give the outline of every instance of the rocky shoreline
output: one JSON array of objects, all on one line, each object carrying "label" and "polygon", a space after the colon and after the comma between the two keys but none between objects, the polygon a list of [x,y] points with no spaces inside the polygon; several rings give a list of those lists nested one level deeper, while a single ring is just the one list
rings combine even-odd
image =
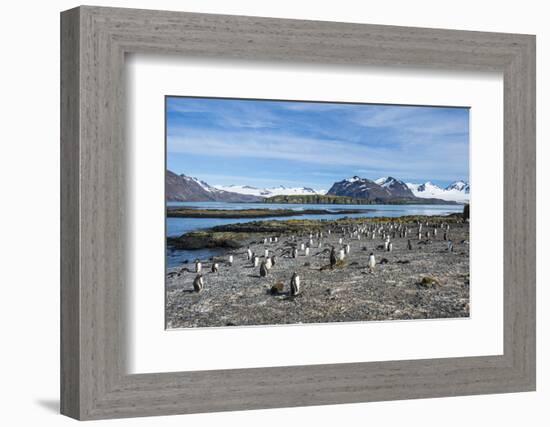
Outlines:
[{"label": "rocky shoreline", "polygon": [[[197,277],[194,264],[185,264],[168,270],[166,281],[166,328],[208,327],[407,319],[457,318],[469,316],[469,224],[458,213],[447,216],[432,217],[414,216],[395,218],[367,218],[331,220],[297,220],[263,221],[226,225],[187,234],[173,240],[168,244],[201,247],[225,247],[229,251],[222,257],[201,261],[203,289],[195,293],[193,283]],[[248,256],[247,249],[259,257],[258,264],[270,257],[275,256],[275,263],[263,278]],[[300,276],[300,293],[296,296],[289,295],[290,279],[295,271]],[[344,258],[330,269],[330,247],[337,251],[349,249]],[[372,251],[376,260],[375,269],[368,268],[369,255]],[[386,241],[389,236],[392,251],[387,250]],[[218,272],[212,272],[212,265],[217,264]],[[420,240],[417,232],[421,226]]]}]

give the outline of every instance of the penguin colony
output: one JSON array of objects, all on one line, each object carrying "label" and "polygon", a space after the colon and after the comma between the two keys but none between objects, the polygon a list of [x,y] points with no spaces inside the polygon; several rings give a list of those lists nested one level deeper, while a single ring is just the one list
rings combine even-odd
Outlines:
[{"label": "penguin colony", "polygon": [[[242,258],[248,262],[244,265],[258,272],[259,279],[270,279],[271,269],[275,271],[278,261],[277,257],[294,260],[295,268],[300,270],[307,279],[307,270],[304,266],[304,258],[326,260],[326,266],[332,271],[340,265],[344,267],[346,259],[354,249],[365,251],[362,256],[365,272],[375,274],[378,263],[385,264],[389,261],[381,256],[378,262],[376,251],[390,253],[396,248],[410,252],[420,250],[421,245],[427,245],[439,240],[445,243],[445,252],[449,254],[455,253],[455,244],[467,245],[469,241],[453,242],[450,223],[431,224],[427,221],[414,223],[368,223],[367,219],[363,224],[332,229],[331,228],[315,233],[263,237],[260,248],[254,248],[264,255],[259,257],[249,245],[242,254]],[[193,290],[199,294],[206,288],[208,275],[203,274],[203,261],[196,259],[194,264]],[[235,263],[235,257],[241,258],[237,251],[227,255],[226,261],[218,259],[211,262],[210,273],[217,274],[224,268],[240,268]],[[295,296],[301,293],[299,271],[293,271],[288,283],[288,295]],[[179,273],[172,272],[170,277],[179,277],[184,271],[190,272],[189,268],[182,268]],[[393,246],[397,237],[401,239],[400,246]],[[416,236],[417,242],[408,236]],[[410,261],[398,261],[404,265]],[[438,226],[443,232],[438,234]],[[282,245],[276,245],[281,239]],[[382,244],[375,243],[381,240]]]}]

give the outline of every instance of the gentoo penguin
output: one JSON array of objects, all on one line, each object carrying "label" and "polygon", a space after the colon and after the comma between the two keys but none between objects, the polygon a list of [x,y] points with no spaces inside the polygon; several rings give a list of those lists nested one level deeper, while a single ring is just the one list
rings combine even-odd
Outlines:
[{"label": "gentoo penguin", "polygon": [[219,269],[218,263],[213,263],[212,266],[211,271],[212,273],[216,273],[220,270]]},{"label": "gentoo penguin", "polygon": [[197,274],[193,282],[194,291],[197,292],[201,292],[204,286],[204,283],[202,274]]},{"label": "gentoo penguin", "polygon": [[265,249],[264,253],[264,257],[267,258],[268,258],[269,254],[269,249]]},{"label": "gentoo penguin", "polygon": [[264,245],[268,243],[268,239],[266,238],[264,238],[263,241]]},{"label": "gentoo penguin", "polygon": [[250,260],[252,257],[252,252],[250,248],[248,248],[247,251],[247,260]]},{"label": "gentoo penguin", "polygon": [[435,227],[433,231],[434,239],[437,237],[437,230]]},{"label": "gentoo penguin", "polygon": [[449,252],[453,252],[454,250],[453,242],[449,240],[447,244],[447,249]]},{"label": "gentoo penguin", "polygon": [[272,265],[272,262],[270,257],[267,257],[264,262],[265,266],[268,270],[271,269]]},{"label": "gentoo penguin", "polygon": [[443,235],[443,240],[447,241],[448,239],[448,233],[445,231]]},{"label": "gentoo penguin", "polygon": [[341,245],[343,241],[342,237],[341,239],[340,237],[338,243]]},{"label": "gentoo penguin", "polygon": [[313,245],[313,240],[311,237],[309,240],[309,246],[312,247]]},{"label": "gentoo penguin", "polygon": [[291,253],[292,257],[293,258],[297,258],[298,254],[298,252],[297,248],[293,248]]},{"label": "gentoo penguin", "polygon": [[322,248],[323,245],[321,241],[319,241],[318,246],[318,248]]},{"label": "gentoo penguin", "polygon": [[277,243],[278,241],[278,237],[274,237],[274,242]]},{"label": "gentoo penguin", "polygon": [[300,250],[303,251],[305,250],[305,245],[306,244],[302,243],[300,245]]},{"label": "gentoo penguin", "polygon": [[411,241],[412,240],[408,239],[407,246],[408,250],[412,250],[412,246]]},{"label": "gentoo penguin", "polygon": [[331,247],[330,258],[330,265],[331,269],[336,265],[337,261],[336,255],[334,247]]},{"label": "gentoo penguin", "polygon": [[268,268],[266,267],[266,263],[267,262],[263,261],[262,262],[260,265],[260,276],[262,277],[266,277],[268,273]]},{"label": "gentoo penguin", "polygon": [[270,259],[271,265],[274,266],[275,266],[276,262],[276,256],[274,255],[272,255]]},{"label": "gentoo penguin", "polygon": [[375,257],[373,253],[371,252],[369,256],[368,265],[369,270],[372,271],[374,270],[376,263]]},{"label": "gentoo penguin", "polygon": [[388,252],[392,252],[393,248],[393,244],[394,243],[390,242],[388,244],[387,250]]},{"label": "gentoo penguin", "polygon": [[195,261],[195,271],[196,273],[200,273],[202,269],[202,265],[200,261],[197,258]]},{"label": "gentoo penguin", "polygon": [[331,234],[331,230],[329,228],[327,231],[328,236],[329,235]]},{"label": "gentoo penguin", "polygon": [[311,248],[307,247],[305,249],[305,256],[309,256],[310,249]]},{"label": "gentoo penguin", "polygon": [[233,255],[229,255],[228,260],[230,266],[234,265],[233,264]]},{"label": "gentoo penguin", "polygon": [[339,253],[339,257],[338,257],[340,261],[343,261],[345,257],[345,251],[344,249],[340,249]]},{"label": "gentoo penguin", "polygon": [[259,263],[259,258],[258,256],[254,256],[253,259],[253,267],[258,267]]},{"label": "gentoo penguin", "polygon": [[389,251],[389,248],[390,242],[388,238],[384,243],[384,249],[385,251]]},{"label": "gentoo penguin", "polygon": [[346,255],[350,253],[350,245],[348,244],[346,244],[345,249],[345,253]]},{"label": "gentoo penguin", "polygon": [[290,295],[293,296],[298,295],[300,291],[300,280],[299,275],[295,272],[294,272],[291,278],[290,283]]}]

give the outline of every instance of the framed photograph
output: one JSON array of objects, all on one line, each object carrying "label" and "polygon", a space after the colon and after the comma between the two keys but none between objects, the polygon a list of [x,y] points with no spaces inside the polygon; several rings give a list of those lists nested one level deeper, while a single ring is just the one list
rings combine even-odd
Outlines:
[{"label": "framed photograph", "polygon": [[61,413],[81,420],[314,405],[535,390],[535,36],[474,32],[84,6],[61,13],[61,160],[62,166]]}]

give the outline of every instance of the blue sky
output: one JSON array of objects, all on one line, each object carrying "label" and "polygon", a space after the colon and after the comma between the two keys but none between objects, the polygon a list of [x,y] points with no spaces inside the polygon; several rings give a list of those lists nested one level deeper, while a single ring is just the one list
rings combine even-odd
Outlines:
[{"label": "blue sky", "polygon": [[371,179],[387,176],[393,176],[406,182],[432,182],[444,186],[456,180],[469,178],[469,110],[465,108],[434,107],[251,100],[236,100],[204,98],[166,97],[167,130],[167,167],[174,172],[199,178],[212,185],[250,185],[259,187],[284,186],[305,186],[317,189],[328,189],[335,182],[356,175]]}]

